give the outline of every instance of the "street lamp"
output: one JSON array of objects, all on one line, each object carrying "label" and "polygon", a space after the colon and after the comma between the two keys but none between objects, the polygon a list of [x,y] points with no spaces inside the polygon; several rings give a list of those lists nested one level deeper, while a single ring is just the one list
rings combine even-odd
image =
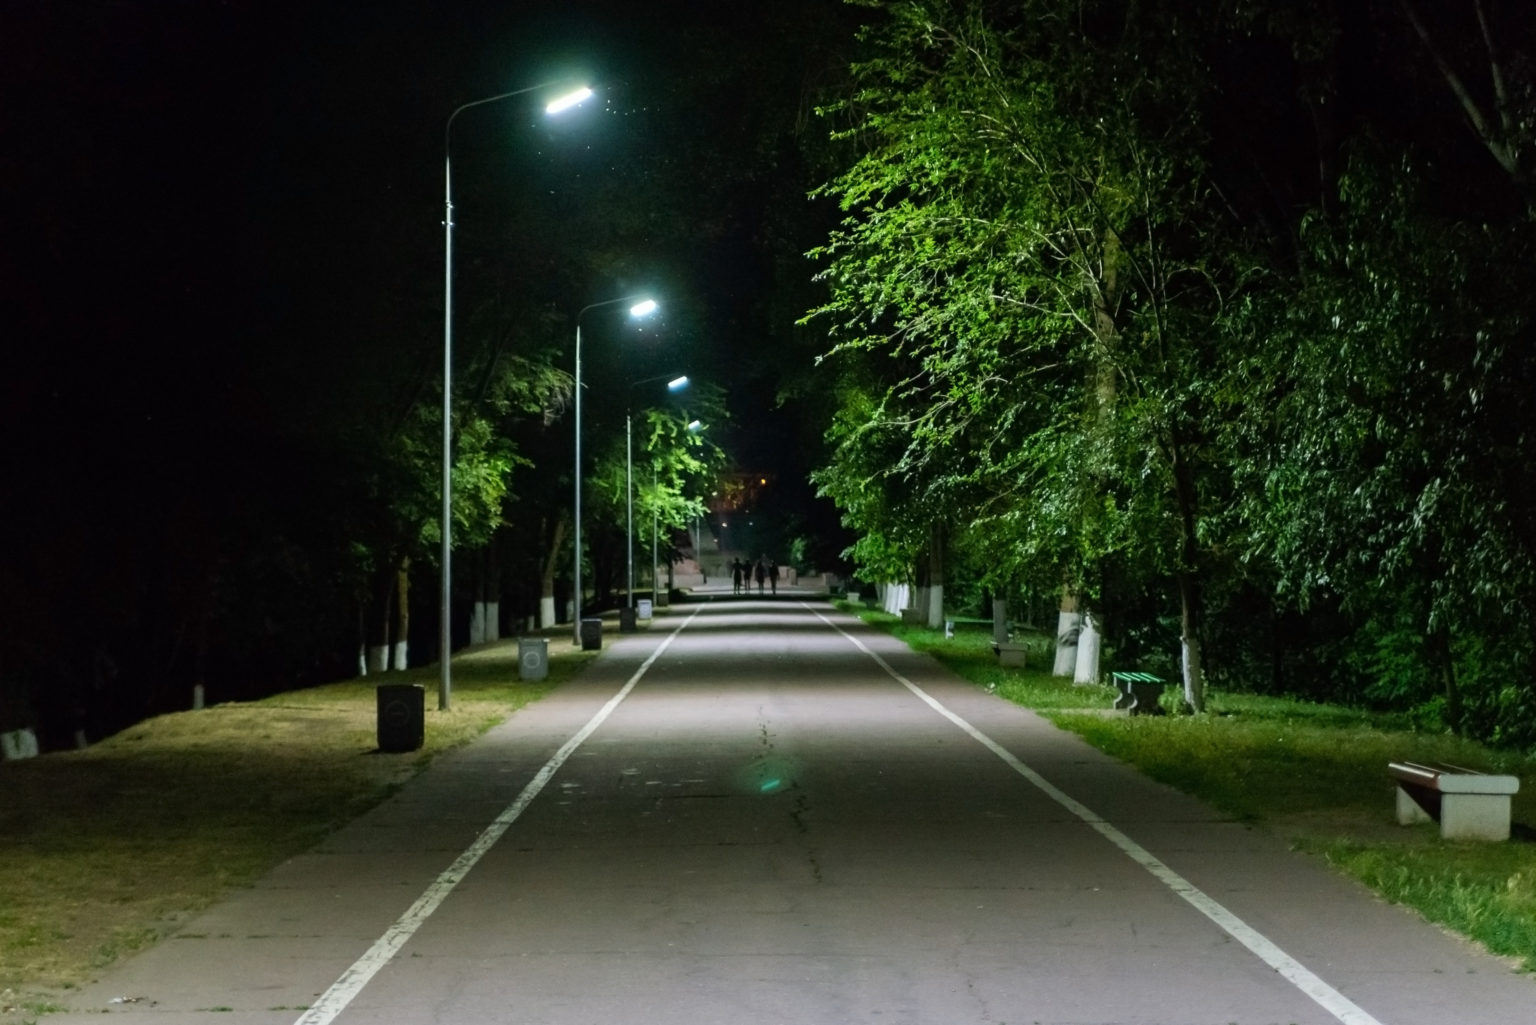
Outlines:
[{"label": "street lamp", "polygon": [[[626,488],[627,522],[626,604],[631,609],[635,608],[634,589],[634,521],[632,473],[632,417],[631,402],[626,401]],[[675,393],[687,387],[689,383],[688,375],[660,374],[630,382],[629,395],[637,386],[669,378],[667,388],[669,392]]]},{"label": "street lamp", "polygon": [[654,300],[637,295],[632,295],[587,305],[579,311],[576,318],[574,373],[575,406],[574,501],[573,616],[573,638],[578,647],[581,643],[581,616],[583,597],[581,578],[582,547],[581,540],[581,502],[582,482],[581,459],[581,410],[582,396],[581,373],[581,319],[590,310],[634,301],[629,311],[630,317],[642,317],[653,313],[659,306]]},{"label": "street lamp", "polygon": [[[461,105],[453,110],[446,121],[444,133],[445,177],[445,217],[443,386],[441,478],[440,633],[439,649],[440,663],[439,710],[449,710],[451,702],[451,529],[452,483],[452,241],[454,223],[451,187],[451,132],[455,119],[465,110],[533,92],[547,89],[561,83],[547,82],[541,84],[495,95]],[[556,114],[582,102],[593,95],[591,88],[583,87],[562,95],[546,105],[546,114]]]}]

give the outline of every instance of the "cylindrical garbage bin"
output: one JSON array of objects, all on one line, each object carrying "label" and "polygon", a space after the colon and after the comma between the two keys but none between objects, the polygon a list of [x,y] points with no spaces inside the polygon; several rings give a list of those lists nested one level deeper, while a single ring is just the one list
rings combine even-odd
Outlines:
[{"label": "cylindrical garbage bin", "polygon": [[377,686],[377,741],[379,751],[387,753],[402,753],[419,749],[424,744],[424,687],[419,684],[387,684]]},{"label": "cylindrical garbage bin", "polygon": [[632,633],[636,631],[637,627],[636,610],[631,607],[627,607],[619,609],[619,628],[621,633]]},{"label": "cylindrical garbage bin", "polygon": [[642,620],[648,620],[652,618],[653,614],[653,604],[651,599],[642,598],[637,600],[636,604],[638,617]]},{"label": "cylindrical garbage bin", "polygon": [[544,637],[518,637],[518,644],[520,680],[542,680],[548,676],[548,639]]},{"label": "cylindrical garbage bin", "polygon": [[602,620],[598,618],[583,618],[580,624],[581,650],[600,650],[602,645]]}]

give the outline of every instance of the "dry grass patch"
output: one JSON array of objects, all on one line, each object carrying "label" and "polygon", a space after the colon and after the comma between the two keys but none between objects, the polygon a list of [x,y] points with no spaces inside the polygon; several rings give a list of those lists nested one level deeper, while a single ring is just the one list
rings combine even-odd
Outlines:
[{"label": "dry grass patch", "polygon": [[[0,973],[0,1022],[24,1012],[26,1000],[14,994],[72,987],[105,963],[157,940],[231,888],[245,885],[382,800],[439,755],[476,738],[516,709],[546,694],[589,662],[593,653],[552,651],[550,679],[536,684],[518,682],[515,641],[456,659],[453,708],[437,712],[435,668],[328,685],[249,703],[237,703],[157,717],[86,750],[0,765]],[[420,751],[387,755],[376,752],[376,684],[419,681],[427,687],[426,743]]]}]

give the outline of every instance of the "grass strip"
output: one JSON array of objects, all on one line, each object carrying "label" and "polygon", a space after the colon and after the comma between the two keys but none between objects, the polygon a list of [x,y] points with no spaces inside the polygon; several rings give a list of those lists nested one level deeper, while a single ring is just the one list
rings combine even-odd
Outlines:
[{"label": "grass strip", "polygon": [[[1043,636],[1031,643],[1028,668],[1007,670],[998,666],[987,629],[960,629],[949,639],[939,630],[901,625],[899,618],[851,602],[840,606],[940,661],[959,675],[1011,701],[1034,710],[1151,777],[1204,800],[1228,814],[1275,831],[1296,848],[1319,856],[1385,897],[1475,941],[1527,971],[1536,971],[1536,757],[1491,748],[1452,736],[1414,732],[1404,717],[1305,701],[1221,692],[1209,693],[1207,715],[1130,716],[1109,713],[1115,694],[1110,687],[1082,686],[1049,675],[1051,641]],[[1389,761],[1441,762],[1521,777],[1521,791],[1513,799],[1514,836],[1508,844],[1442,841],[1435,825],[1397,826]]]},{"label": "grass strip", "polygon": [[[436,711],[437,666],[384,674],[282,694],[257,702],[224,704],[150,719],[87,749],[0,764],[0,1002],[0,1022],[26,1020],[51,1008],[45,993],[70,990],[107,963],[159,940],[233,888],[245,886],[389,796],[439,756],[472,741],[516,710],[546,695],[596,657],[556,639],[551,645],[549,678],[539,682],[519,682],[515,639],[455,657],[452,710]],[[425,744],[417,752],[378,754],[375,687],[382,683],[421,683],[427,688]]]}]

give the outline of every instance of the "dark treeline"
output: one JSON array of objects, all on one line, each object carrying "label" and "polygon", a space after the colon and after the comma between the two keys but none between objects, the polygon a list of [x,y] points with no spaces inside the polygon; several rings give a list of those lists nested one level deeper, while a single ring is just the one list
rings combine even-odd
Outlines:
[{"label": "dark treeline", "polygon": [[823,194],[845,217],[816,253],[830,297],[809,321],[832,336],[818,389],[836,413],[820,485],[863,537],[854,550],[868,578],[948,586],[951,606],[1000,593],[1049,629],[1060,604],[1098,629],[1109,668],[1144,668],[1184,680],[1187,705],[1203,708],[1205,683],[1413,710],[1420,723],[1514,745],[1536,744],[1536,460],[1529,439],[1536,406],[1532,281],[1536,72],[1531,4],[1493,1],[1120,0],[870,2],[854,86],[824,109],[841,148]]},{"label": "dark treeline", "polygon": [[[604,605],[623,584],[625,413],[634,414],[637,520],[682,543],[730,449],[764,447],[731,419],[757,419],[773,406],[773,325],[794,319],[763,296],[762,283],[809,239],[763,227],[765,211],[808,188],[794,142],[826,55],[800,35],[852,38],[821,25],[842,12],[812,3],[700,15],[700,5],[450,3],[20,3],[0,17],[0,223],[6,365],[0,379],[4,523],[0,525],[0,732],[32,726],[49,749],[98,738],[152,713],[189,707],[197,687],[214,703],[438,658],[444,126],[456,105],[544,81],[592,78],[600,98],[562,120],[543,116],[544,92],[471,111],[455,124],[454,644],[476,641],[487,616],[506,628],[563,617],[571,595],[572,341],[579,309],[635,292],[655,292],[661,315],[632,324],[617,305],[588,313],[583,328],[586,600]],[[695,382],[680,396],[630,383],[675,369]],[[710,424],[702,436],[682,430],[690,417]]]}]

